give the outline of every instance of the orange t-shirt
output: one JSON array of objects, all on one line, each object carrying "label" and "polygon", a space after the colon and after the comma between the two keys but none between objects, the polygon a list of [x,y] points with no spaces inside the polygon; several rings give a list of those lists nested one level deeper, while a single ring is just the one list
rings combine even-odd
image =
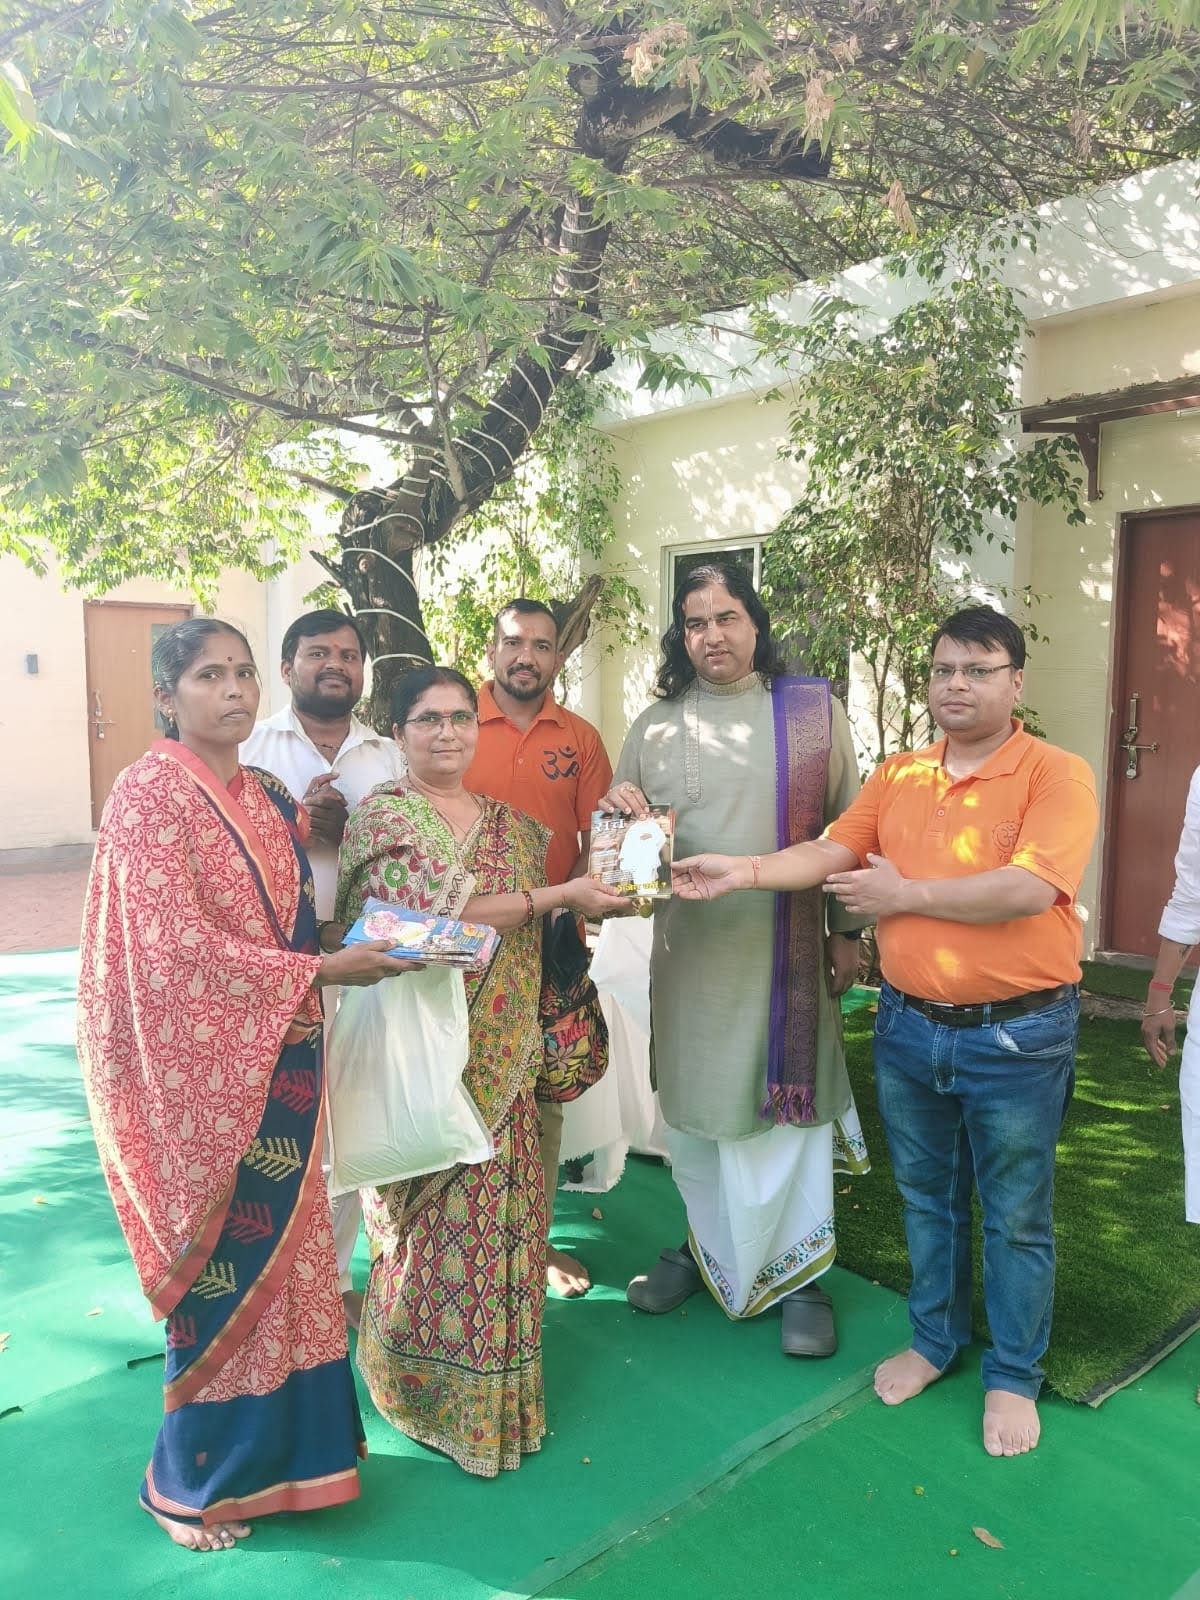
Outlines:
[{"label": "orange t-shirt", "polygon": [[612,767],[597,730],[589,722],[556,703],[549,692],[535,721],[524,732],[515,726],[497,706],[490,681],[478,692],[479,736],[476,754],[463,779],[466,788],[505,802],[548,826],[553,832],[547,851],[546,880],[550,885],[565,882],[579,855],[579,834],[590,831],[593,810],[612,782]]},{"label": "orange t-shirt", "polygon": [[956,781],[943,768],[945,740],[923,750],[889,757],[876,769],[845,813],[826,829],[825,836],[853,851],[865,867],[867,853],[883,855],[906,877],[924,879],[958,878],[1013,865],[1035,874],[1058,890],[1057,903],[1038,915],[979,925],[905,913],[880,917],[876,932],[881,968],[891,986],[922,999],[959,1005],[997,1001],[1079,980],[1082,931],[1074,900],[1092,847],[1098,815],[1093,776],[1083,759],[1030,736],[1014,721],[1014,734],[974,774]]}]

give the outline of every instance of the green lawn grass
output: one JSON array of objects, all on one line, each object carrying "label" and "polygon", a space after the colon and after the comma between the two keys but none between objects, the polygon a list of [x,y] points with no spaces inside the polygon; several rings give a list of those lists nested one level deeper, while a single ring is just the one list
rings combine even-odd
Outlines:
[{"label": "green lawn grass", "polygon": [[[1145,1001],[1151,970],[1084,960],[1082,964],[1083,975],[1082,986],[1090,994],[1134,1000],[1140,1003]],[[1174,991],[1176,1006],[1184,1010],[1190,999],[1195,976],[1195,972],[1190,970],[1181,975]]]},{"label": "green lawn grass", "polygon": [[[1174,1072],[1158,1073],[1143,1052],[1136,1021],[1084,1020],[1081,1025],[1075,1096],[1060,1139],[1056,1186],[1057,1279],[1054,1329],[1045,1364],[1049,1386],[1070,1400],[1088,1397],[1153,1351],[1169,1332],[1200,1307],[1200,1257],[1194,1232],[1183,1220],[1183,1180],[1178,1087]],[[867,1177],[838,1180],[838,1264],[905,1293],[910,1283],[901,1207],[875,1102],[870,1034],[874,1015],[864,1007],[845,1017],[847,1061],[872,1162]],[[976,1245],[977,1326],[984,1327]]]}]

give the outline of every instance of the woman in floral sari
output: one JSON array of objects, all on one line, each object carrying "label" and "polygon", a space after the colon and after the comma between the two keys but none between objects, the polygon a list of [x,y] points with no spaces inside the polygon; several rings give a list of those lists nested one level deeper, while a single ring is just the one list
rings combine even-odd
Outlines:
[{"label": "woman in floral sari", "polygon": [[624,902],[584,877],[551,888],[543,885],[547,830],[522,814],[462,787],[478,738],[475,692],[465,678],[449,669],[430,666],[406,675],[392,695],[393,733],[407,757],[408,778],[373,790],[351,816],[341,848],[338,917],[352,921],[369,895],[407,907],[491,924],[504,934],[487,969],[465,975],[469,1013],[469,1056],[463,1079],[494,1138],[495,1157],[478,1165],[462,1165],[364,1194],[364,1211],[374,1253],[359,1338],[358,1363],[378,1410],[409,1437],[443,1451],[469,1472],[485,1476],[519,1466],[522,1453],[537,1451],[545,1429],[540,1344],[545,1282],[544,1198],[534,1088],[544,1048],[538,1020],[541,916],[560,906],[588,916],[624,908]]},{"label": "woman in floral sari", "polygon": [[164,1419],[140,1493],[141,1506],[180,1544],[199,1551],[227,1548],[250,1531],[243,1517],[332,1505],[355,1497],[363,1436],[349,1363],[321,1156],[323,1115],[319,985],[373,983],[400,970],[379,944],[319,955],[309,867],[301,844],[308,821],[276,779],[238,765],[238,745],[252,727],[260,693],[250,647],[238,631],[208,619],[190,619],[167,630],[154,646],[155,699],[172,732],[118,777],[105,807],[87,896],[81,954],[78,1045],[103,1171],[154,1316],[167,1319]]}]

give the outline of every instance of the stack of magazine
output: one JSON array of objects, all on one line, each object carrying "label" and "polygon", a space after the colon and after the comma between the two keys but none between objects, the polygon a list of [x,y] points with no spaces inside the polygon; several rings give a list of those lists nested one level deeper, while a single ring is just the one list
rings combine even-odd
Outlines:
[{"label": "stack of magazine", "polygon": [[494,950],[500,934],[488,925],[465,922],[392,905],[375,898],[368,898],[364,905],[363,914],[345,934],[344,944],[383,940],[392,944],[395,955],[425,963],[466,969],[486,965]]}]

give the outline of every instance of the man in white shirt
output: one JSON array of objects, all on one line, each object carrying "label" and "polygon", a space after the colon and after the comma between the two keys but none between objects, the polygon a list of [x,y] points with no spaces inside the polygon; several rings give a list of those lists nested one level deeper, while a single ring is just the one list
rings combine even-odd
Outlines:
[{"label": "man in white shirt", "polygon": [[[257,724],[238,752],[241,763],[262,768],[279,778],[310,815],[311,835],[307,850],[313,873],[318,921],[332,919],[336,893],[338,850],[349,812],[372,787],[403,774],[404,760],[394,739],[379,736],[352,714],[364,687],[364,642],[353,618],[332,608],[302,614],[286,631],[282,644],[281,674],[291,691],[291,704]],[[334,1197],[332,1207],[341,1288],[349,1324],[357,1329],[362,1297],[353,1289],[350,1264],[361,1214],[357,1194]]]}]

